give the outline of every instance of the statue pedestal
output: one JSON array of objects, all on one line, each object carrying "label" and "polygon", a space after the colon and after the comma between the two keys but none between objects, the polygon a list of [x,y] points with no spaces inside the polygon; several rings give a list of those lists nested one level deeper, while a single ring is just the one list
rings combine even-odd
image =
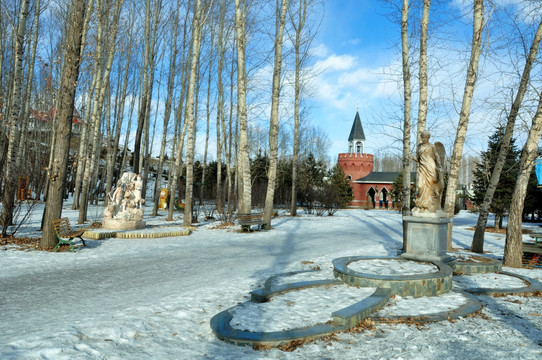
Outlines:
[{"label": "statue pedestal", "polygon": [[127,230],[140,229],[146,227],[146,222],[141,220],[126,220],[120,219],[104,218],[103,221],[102,226],[104,229],[115,230]]},{"label": "statue pedestal", "polygon": [[401,256],[406,259],[420,261],[432,261],[447,262],[454,259],[447,254],[447,232],[448,224],[452,222],[451,218],[442,217],[416,216],[403,216],[404,227],[407,234],[406,239],[406,251]]}]

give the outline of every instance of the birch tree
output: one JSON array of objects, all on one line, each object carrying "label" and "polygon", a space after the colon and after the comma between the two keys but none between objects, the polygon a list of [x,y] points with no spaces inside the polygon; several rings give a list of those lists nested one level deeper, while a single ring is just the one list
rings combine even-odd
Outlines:
[{"label": "birch tree", "polygon": [[277,0],[276,9],[275,33],[274,50],[274,60],[272,90],[272,95],[269,136],[269,148],[270,146],[269,159],[268,181],[264,211],[264,228],[271,229],[271,219],[273,211],[275,187],[276,183],[277,168],[278,148],[279,116],[279,107],[281,86],[282,50],[283,37],[286,14],[288,7],[288,0],[280,0],[280,13],[279,10],[279,0]]},{"label": "birch tree", "polygon": [[163,124],[163,131],[160,150],[159,160],[156,171],[157,175],[154,190],[154,201],[152,215],[156,217],[158,209],[160,189],[161,187],[162,171],[166,152],[167,132],[171,115],[176,69],[178,49],[177,43],[178,39],[179,17],[181,5],[181,1],[178,0],[175,12],[173,27],[174,27],[173,34],[173,44],[170,55],[170,62],[167,86],[167,92],[165,104]]},{"label": "birch tree", "polygon": [[542,20],[539,24],[531,45],[525,64],[518,89],[513,103],[507,118],[507,122],[499,153],[489,181],[488,186],[483,202],[481,206],[471,247],[471,252],[483,253],[484,238],[486,226],[490,208],[506,159],[507,154],[508,154],[516,120],[525,94],[529,83],[531,70],[536,58],[540,42],[542,38]]},{"label": "birch tree", "polygon": [[192,220],[193,181],[194,152],[195,148],[196,125],[195,106],[195,98],[196,76],[198,71],[198,67],[200,52],[202,25],[202,7],[201,0],[196,0],[194,11],[194,16],[192,24],[193,28],[192,32],[192,44],[190,76],[188,87],[187,102],[187,115],[185,122],[187,125],[186,179],[185,198],[184,217],[183,226],[191,226]]},{"label": "birch tree", "polygon": [[2,226],[2,235],[6,236],[8,227],[12,224],[16,189],[16,177],[17,173],[16,164],[18,150],[18,123],[21,107],[21,97],[23,77],[24,44],[26,32],[26,24],[28,16],[30,0],[23,0],[21,4],[19,12],[15,41],[14,54],[13,78],[9,111],[8,134],[8,140],[7,151],[4,174],[4,190],[2,200],[2,210],[0,216],[0,223]]},{"label": "birch tree", "polygon": [[[483,14],[484,10],[483,0],[474,0],[473,23],[473,31],[471,47],[471,52],[464,91],[462,104],[452,154],[450,160],[450,169],[448,175],[448,181],[446,189],[444,209],[446,216],[453,219],[457,193],[456,192],[460,170],[463,147],[466,134],[477,75],[479,59],[481,51],[481,47],[484,24]],[[452,250],[452,236],[453,222],[448,223],[447,249]]]},{"label": "birch tree", "polygon": [[307,34],[305,30],[305,24],[307,20],[308,12],[308,7],[314,3],[307,0],[299,0],[298,6],[296,14],[290,14],[291,21],[294,31],[294,36],[292,40],[295,53],[294,97],[294,121],[293,138],[292,161],[292,174],[291,203],[290,208],[292,217],[297,215],[297,187],[296,185],[297,179],[299,152],[300,122],[300,106],[302,87],[303,86],[301,72],[303,66],[306,61],[308,54],[308,48],[311,44],[315,34]]},{"label": "birch tree", "polygon": [[542,130],[542,91],[539,96],[538,108],[533,118],[526,142],[523,148],[520,160],[517,181],[512,195],[512,199],[506,232],[506,239],[504,251],[503,266],[522,268],[522,257],[523,253],[522,238],[522,228],[523,212],[527,188],[529,180],[534,164],[534,160],[537,155],[538,144]]},{"label": "birch tree", "polygon": [[217,99],[216,122],[217,150],[216,157],[217,157],[216,202],[217,211],[221,214],[223,213],[224,205],[222,178],[222,166],[223,150],[225,147],[226,134],[224,112],[224,92],[223,79],[222,77],[225,51],[224,41],[225,42],[224,35],[226,8],[225,2],[221,2],[219,6],[219,14],[218,37],[216,45],[217,49]]},{"label": "birch tree", "polygon": [[[100,133],[102,113],[106,91],[109,87],[110,74],[116,47],[116,38],[122,5],[125,0],[117,0],[115,4],[114,11],[110,21],[109,14],[101,0],[97,0],[98,26],[97,32],[96,59],[98,63],[98,76],[96,86],[97,92],[94,100],[91,120],[93,131],[91,150],[85,165],[85,174],[87,174],[83,181],[78,221],[79,225],[83,223],[87,220],[88,198],[93,183],[91,180],[92,176],[97,170],[101,148],[100,143]],[[111,36],[107,38],[103,44],[105,32],[109,23],[111,24]],[[105,48],[105,59],[102,59],[103,55],[104,46]]]},{"label": "birch tree", "polygon": [[239,180],[238,185],[238,208],[240,213],[250,213],[251,209],[251,179],[249,155],[248,132],[248,128],[246,98],[247,87],[246,80],[247,76],[246,71],[245,55],[246,47],[246,29],[247,5],[246,0],[235,0],[235,15],[237,62],[237,115],[239,119],[238,154],[237,155],[237,171]]},{"label": "birch tree", "polygon": [[[403,164],[402,168],[403,174],[402,197],[402,217],[410,215],[410,194],[411,182],[410,161],[411,155],[410,151],[411,137],[411,93],[409,53],[408,32],[409,0],[403,0],[401,12],[401,44],[402,52],[403,96],[404,105],[403,112]],[[406,223],[403,221],[403,249],[406,249]]]},{"label": "birch tree", "polygon": [[150,77],[149,71],[151,52],[151,39],[150,35],[151,27],[151,0],[146,0],[145,5],[145,11],[144,40],[144,56],[143,60],[144,62],[141,75],[142,93],[140,99],[140,103],[137,126],[135,136],[133,158],[133,173],[140,173],[139,164],[140,166],[141,148],[141,143],[146,120],[146,112],[147,106],[146,102],[148,98],[149,86],[148,78]]},{"label": "birch tree", "polygon": [[64,45],[66,61],[63,70],[59,96],[58,137],[55,148],[52,148],[54,161],[49,173],[50,178],[48,196],[44,213],[44,224],[40,246],[45,247],[52,247],[56,245],[57,241],[52,223],[53,219],[61,218],[64,189],[69,151],[69,147],[74,107],[75,96],[80,64],[82,35],[84,24],[81,20],[85,18],[87,0],[72,0],[68,31]]}]

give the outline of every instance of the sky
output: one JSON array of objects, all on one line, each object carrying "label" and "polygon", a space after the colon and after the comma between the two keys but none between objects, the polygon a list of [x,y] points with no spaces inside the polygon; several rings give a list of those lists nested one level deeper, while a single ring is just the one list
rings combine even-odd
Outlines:
[{"label": "sky", "polygon": [[384,16],[379,2],[370,0],[356,1],[326,1],[324,15],[316,47],[315,55],[326,70],[320,76],[314,108],[315,123],[325,129],[331,142],[329,153],[331,158],[336,157],[338,153],[347,151],[348,147],[347,141],[356,112],[359,109],[367,140],[366,145],[367,152],[374,152],[380,141],[374,141],[376,128],[369,127],[371,110],[375,100],[393,90],[394,84],[387,84],[381,72],[388,59],[393,56],[388,35],[394,28]]},{"label": "sky", "polygon": [[[384,2],[372,0],[325,0],[325,13],[313,52],[317,66],[325,70],[317,78],[311,105],[311,119],[314,125],[324,129],[330,139],[329,157],[333,162],[338,153],[348,151],[347,141],[355,115],[358,108],[366,136],[365,151],[376,155],[401,154],[402,92],[400,51],[396,45],[400,36],[400,27],[389,19],[391,9],[384,6]],[[449,155],[452,150],[462,97],[469,56],[472,26],[471,2],[456,0],[451,2],[433,3],[430,14],[430,36],[428,48],[429,66],[437,69],[430,75],[429,96],[435,99],[428,112],[428,127],[432,134],[432,141],[442,141]],[[495,63],[494,59],[486,59],[483,52],[479,66],[480,72],[475,90],[466,142],[463,153],[467,155],[477,155],[487,148],[487,141],[497,123],[505,119],[502,107],[509,107],[514,80],[506,79],[506,71],[514,67]],[[486,8],[490,18],[491,34],[484,41],[485,52],[502,34],[503,28],[496,27],[497,12]],[[417,70],[412,68],[413,104],[412,119],[414,132],[417,118]],[[502,0],[495,3],[508,6],[512,14],[520,13],[516,0]],[[520,139],[526,132],[524,128],[516,133]],[[437,32],[431,28],[435,23],[439,28]],[[499,93],[499,85],[508,90]],[[528,23],[529,17],[525,16],[523,20]],[[521,61],[517,67],[523,68]]]}]

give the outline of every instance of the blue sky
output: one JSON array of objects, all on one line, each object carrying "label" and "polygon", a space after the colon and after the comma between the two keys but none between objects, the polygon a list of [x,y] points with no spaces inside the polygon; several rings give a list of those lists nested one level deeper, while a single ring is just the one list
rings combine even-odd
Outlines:
[{"label": "blue sky", "polygon": [[375,153],[378,143],[370,140],[377,136],[376,131],[380,133],[381,129],[374,128],[369,124],[374,121],[371,109],[381,102],[381,97],[386,97],[397,85],[388,83],[382,74],[383,68],[395,55],[391,47],[391,39],[397,27],[386,19],[380,2],[368,0],[325,1],[325,13],[317,41],[315,54],[318,62],[327,69],[320,77],[316,90],[317,94],[314,104],[313,119],[314,124],[323,128],[327,133],[331,142],[329,153],[330,159],[335,159],[338,153],[347,151],[347,140],[356,111],[359,110],[367,139],[366,152]]},{"label": "blue sky", "polygon": [[[311,117],[313,124],[325,130],[331,143],[328,154],[331,161],[335,161],[338,153],[347,151],[347,140],[355,114],[358,107],[367,140],[364,151],[375,154],[401,154],[402,93],[400,49],[393,45],[400,39],[400,27],[388,18],[391,8],[384,8],[383,2],[375,0],[327,0],[325,4],[325,16],[315,46],[314,52],[316,64],[326,69],[316,80]],[[430,25],[439,24],[439,30],[430,33],[428,54],[430,65],[436,69],[430,76],[429,92],[435,101],[428,114],[428,126],[433,134],[432,140],[443,142],[449,154],[454,140],[459,107],[461,103],[470,47],[470,40],[472,28],[471,1],[455,0],[431,6]],[[505,74],[511,67],[483,54],[479,67],[479,78],[472,107],[468,133],[463,153],[469,155],[477,155],[486,148],[488,136],[493,132],[496,125],[504,119],[502,108],[510,105],[510,94],[515,92],[515,78],[513,73]],[[499,41],[506,29],[498,24],[502,8],[487,8],[491,42],[484,43],[485,50]],[[417,70],[412,69],[413,105],[412,117],[414,128],[417,114]],[[519,0],[497,0],[497,5],[506,7],[512,13],[521,14],[522,10],[516,6]],[[518,46],[509,35],[502,48]],[[529,25],[529,18],[525,16],[521,25]],[[502,50],[491,48],[493,57]],[[526,132],[524,128],[516,134],[520,138]],[[523,68],[523,62],[518,60],[518,68]],[[506,55],[498,60],[505,61]]]}]

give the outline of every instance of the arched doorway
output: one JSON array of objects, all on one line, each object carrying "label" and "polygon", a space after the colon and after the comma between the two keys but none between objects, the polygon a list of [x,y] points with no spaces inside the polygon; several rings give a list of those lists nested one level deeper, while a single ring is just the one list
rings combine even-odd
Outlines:
[{"label": "arched doorway", "polygon": [[375,208],[376,200],[376,196],[377,192],[372,186],[367,192],[367,208]]}]

